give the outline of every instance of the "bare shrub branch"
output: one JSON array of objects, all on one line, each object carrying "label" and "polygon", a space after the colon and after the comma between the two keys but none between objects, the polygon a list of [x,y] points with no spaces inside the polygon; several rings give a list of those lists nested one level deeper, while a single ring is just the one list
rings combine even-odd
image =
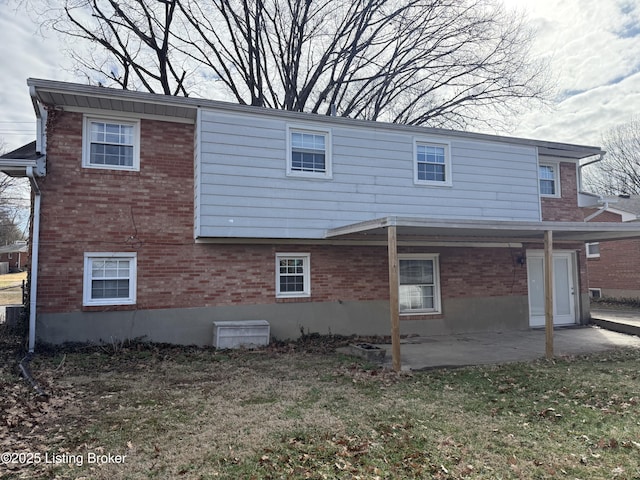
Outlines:
[{"label": "bare shrub branch", "polygon": [[640,195],[640,117],[635,117],[631,121],[617,126],[607,131],[602,138],[603,149],[608,153],[602,161],[585,168],[584,182],[595,192],[606,195],[616,195],[621,194]]}]

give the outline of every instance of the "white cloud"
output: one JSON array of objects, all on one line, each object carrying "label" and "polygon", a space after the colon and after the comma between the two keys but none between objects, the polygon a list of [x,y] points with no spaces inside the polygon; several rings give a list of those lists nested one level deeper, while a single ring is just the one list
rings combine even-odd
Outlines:
[{"label": "white cloud", "polygon": [[532,24],[538,31],[534,53],[551,59],[551,67],[557,80],[558,94],[556,107],[550,112],[533,112],[523,117],[513,134],[547,140],[598,145],[603,132],[619,123],[627,122],[640,106],[640,28],[640,0],[619,1],[605,0],[538,0],[526,3],[519,0],[506,0],[508,7],[524,8]]}]

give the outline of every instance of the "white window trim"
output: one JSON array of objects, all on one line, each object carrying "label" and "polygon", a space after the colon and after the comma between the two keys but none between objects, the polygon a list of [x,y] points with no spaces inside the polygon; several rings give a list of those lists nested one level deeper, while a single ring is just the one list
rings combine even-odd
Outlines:
[{"label": "white window trim", "polygon": [[[287,125],[286,140],[286,175],[294,177],[325,179],[333,179],[332,168],[332,133],[331,129],[323,128],[319,128],[314,126],[304,125],[293,125]],[[297,171],[292,169],[292,146],[291,133],[298,132],[325,136],[325,172],[309,172]]]},{"label": "white window trim", "polygon": [[[439,254],[398,254],[398,272],[400,260],[432,260],[434,267],[434,309],[401,310],[399,312],[401,316],[422,315],[437,315],[442,313],[442,308],[440,282]],[[398,301],[399,297],[400,281],[398,277]]]},{"label": "white window trim", "polygon": [[[424,137],[416,137],[413,141],[413,157],[414,179],[414,184],[419,185],[433,186],[448,187],[452,187],[452,171],[451,148],[451,143],[452,142],[436,138]],[[418,179],[418,154],[417,150],[419,145],[423,145],[444,147],[445,151],[445,182]]]},{"label": "white window trim", "polygon": [[[297,252],[290,253],[284,252],[286,253],[276,253],[275,266],[275,282],[276,298],[305,298],[311,296],[310,253],[295,253]],[[281,259],[285,258],[303,259],[304,290],[301,292],[280,292],[280,275],[279,264]]]},{"label": "white window trim", "polygon": [[590,253],[589,250],[589,246],[591,245],[598,244],[599,246],[599,242],[589,242],[585,244],[586,257],[589,258],[600,258],[600,254],[599,250],[598,253]]},{"label": "white window trim", "polygon": [[[589,288],[589,294],[590,298],[602,298],[602,289],[600,288]],[[598,294],[598,296],[597,297],[593,296],[593,292],[597,292]]]},{"label": "white window trim", "polygon": [[[83,288],[83,306],[99,306],[122,305],[131,305],[136,303],[137,281],[137,253],[133,252],[84,252],[84,259]],[[91,299],[91,292],[92,273],[91,265],[93,260],[104,258],[123,258],[130,259],[129,298],[96,299]]]},{"label": "white window trim", "polygon": [[[83,120],[82,151],[82,168],[110,170],[140,171],[140,120],[120,117],[110,117],[95,115],[84,115]],[[133,126],[134,130],[133,159],[133,166],[128,166],[104,165],[90,163],[90,148],[91,144],[90,133],[90,125],[92,121],[105,122],[109,122]]]},{"label": "white window trim", "polygon": [[[560,168],[559,162],[540,161],[538,165],[537,174],[538,182],[538,186],[539,192],[541,197],[550,198],[561,198]],[[553,168],[554,176],[555,194],[544,194],[541,192],[540,185],[541,178],[540,177],[539,167],[543,166],[549,166]]]}]

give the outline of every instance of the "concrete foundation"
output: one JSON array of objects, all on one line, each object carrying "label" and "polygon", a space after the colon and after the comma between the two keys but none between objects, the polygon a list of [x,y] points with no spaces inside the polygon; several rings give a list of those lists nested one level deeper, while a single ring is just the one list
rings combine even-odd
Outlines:
[{"label": "concrete foundation", "polygon": [[[191,345],[211,345],[213,336],[213,322],[264,319],[270,323],[272,338],[279,339],[297,338],[303,333],[337,334],[344,335],[390,335],[389,301],[367,301],[363,302],[311,302],[190,308],[100,312],[79,312],[56,314],[39,314],[36,333],[39,341],[55,344],[67,342],[110,342],[114,340],[135,339],[163,343]],[[402,316],[401,321],[401,334],[414,334],[424,336],[463,333],[528,329],[528,305],[526,296],[444,299],[443,314],[437,317],[417,320]]]},{"label": "concrete foundation", "polygon": [[635,289],[625,289],[627,290],[619,289],[612,289],[602,288],[601,291],[602,296],[611,298],[640,299],[640,290]]}]

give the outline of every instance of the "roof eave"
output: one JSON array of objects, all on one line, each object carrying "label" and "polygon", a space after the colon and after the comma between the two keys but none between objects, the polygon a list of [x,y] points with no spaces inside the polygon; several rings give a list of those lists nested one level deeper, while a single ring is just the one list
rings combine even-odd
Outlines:
[{"label": "roof eave", "polygon": [[43,156],[37,159],[22,159],[0,158],[0,171],[12,177],[27,177],[29,169],[30,169],[34,172],[36,176],[45,176],[45,157]]},{"label": "roof eave", "polygon": [[137,104],[142,112],[151,111],[158,115],[164,112],[172,112],[175,117],[184,117],[195,121],[197,108],[209,108],[232,112],[258,114],[299,121],[312,121],[339,125],[383,128],[408,133],[437,135],[483,141],[491,141],[533,147],[537,148],[540,155],[545,155],[576,160],[603,154],[604,152],[598,147],[545,141],[516,137],[508,137],[496,135],[419,126],[414,126],[316,114],[305,112],[296,112],[238,104],[227,102],[189,97],[182,97],[100,87],[48,80],[29,78],[27,84],[34,88],[44,103],[50,103],[54,98],[61,99],[66,95],[72,103],[85,104],[91,99],[102,99],[115,104],[119,102],[133,102]]}]

